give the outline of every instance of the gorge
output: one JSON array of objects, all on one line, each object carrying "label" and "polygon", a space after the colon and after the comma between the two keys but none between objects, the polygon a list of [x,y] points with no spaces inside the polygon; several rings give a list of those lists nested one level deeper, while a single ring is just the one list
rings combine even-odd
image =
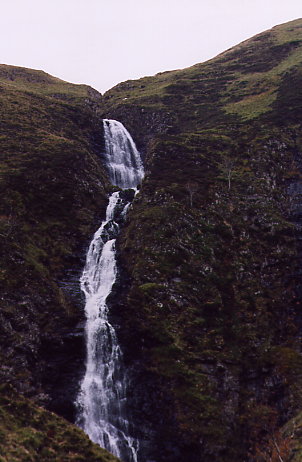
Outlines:
[{"label": "gorge", "polygon": [[[0,462],[35,461],[106,461],[147,462],[287,462],[300,462],[302,455],[301,257],[302,197],[302,19],[275,27],[232,48],[209,61],[187,68],[121,83],[102,95],[86,85],[71,85],[41,71],[0,65],[1,139],[0,213],[1,295],[0,324]],[[76,423],[90,435],[91,442]]]},{"label": "gorge", "polygon": [[[137,462],[138,442],[128,434],[130,425],[127,418],[126,406],[127,394],[127,380],[122,361],[122,355],[115,331],[108,318],[108,307],[106,301],[111,292],[117,274],[115,242],[119,232],[119,222],[123,221],[130,203],[123,198],[121,192],[113,192],[110,197],[106,212],[106,218],[95,234],[88,250],[85,267],[81,280],[81,286],[86,298],[86,334],[87,352],[86,371],[77,401],[79,409],[78,422],[93,441],[127,462]],[[137,186],[141,183],[144,173],[140,155],[135,146],[131,137],[124,127],[118,121],[104,120],[104,128],[106,164],[112,184],[125,189],[132,189],[135,193]]]}]

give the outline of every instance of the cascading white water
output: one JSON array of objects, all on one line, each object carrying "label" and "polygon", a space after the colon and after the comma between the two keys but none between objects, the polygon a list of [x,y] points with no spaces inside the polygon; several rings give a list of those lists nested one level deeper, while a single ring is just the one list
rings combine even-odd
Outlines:
[{"label": "cascading white water", "polygon": [[[81,279],[81,288],[85,295],[87,357],[86,364],[86,370],[77,400],[78,415],[77,422],[89,436],[92,440],[126,462],[137,462],[138,441],[130,436],[126,410],[126,392],[127,382],[124,376],[121,350],[118,344],[115,331],[108,318],[108,307],[106,301],[115,282],[117,272],[115,252],[115,243],[119,230],[119,226],[117,222],[123,219],[130,204],[123,199],[120,192],[114,192],[110,197],[105,219],[95,234],[89,247],[84,270]],[[118,121],[105,119],[103,122],[104,128],[106,164],[112,184],[124,189],[130,188],[135,189],[145,176],[140,155],[130,135],[122,124]]]},{"label": "cascading white water", "polygon": [[119,121],[104,119],[105,148],[108,161],[107,166],[112,184],[116,185],[124,189],[127,188],[136,188],[138,184],[140,184],[144,175],[143,167],[140,155],[129,133]]}]

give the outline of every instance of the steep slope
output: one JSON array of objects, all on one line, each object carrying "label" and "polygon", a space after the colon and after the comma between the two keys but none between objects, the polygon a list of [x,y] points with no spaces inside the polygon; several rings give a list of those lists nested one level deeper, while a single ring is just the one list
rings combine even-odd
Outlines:
[{"label": "steep slope", "polygon": [[[0,236],[1,268],[0,379],[14,386],[1,389],[1,460],[107,460],[105,454],[87,441],[80,431],[39,407],[38,403],[73,420],[73,399],[83,372],[83,312],[78,282],[88,241],[104,214],[110,188],[100,154],[103,150],[102,117],[120,120],[132,134],[145,157],[146,176],[139,195],[135,198],[119,242],[120,278],[110,299],[112,322],[117,328],[131,376],[129,399],[132,409],[132,419],[141,443],[139,459],[160,462],[218,462],[282,460],[300,461],[301,456],[301,295],[302,163],[301,159],[302,19],[277,27],[240,44],[208,62],[185,69],[120,84],[102,97],[87,86],[69,84],[39,71],[0,65],[1,130],[1,189]],[[19,396],[18,392],[30,397],[31,401]]]},{"label": "steep slope", "polygon": [[[0,253],[1,257],[0,366],[1,383],[11,383],[15,388],[33,399],[32,403],[24,401],[12,392],[7,394],[2,406],[1,441],[1,460],[107,460],[103,453],[91,445],[86,437],[45,411],[37,410],[37,402],[72,419],[72,403],[84,362],[84,351],[81,332],[77,325],[84,317],[79,301],[78,277],[82,268],[86,246],[107,204],[106,190],[108,182],[99,157],[102,141],[102,126],[92,110],[101,96],[88,87],[68,84],[42,72],[2,65],[0,71],[1,122],[0,126],[1,156]],[[49,438],[42,435],[49,430],[50,434]]]},{"label": "steep slope", "polygon": [[87,436],[78,428],[44,409],[35,405],[29,400],[17,395],[9,386],[3,387],[2,385],[0,397],[0,413],[1,417],[0,430],[0,458],[1,462],[37,462],[41,461],[50,462],[74,461],[79,462],[118,462],[118,459],[96,445],[91,443]]},{"label": "steep slope", "polygon": [[[141,114],[141,126],[145,127],[144,132],[152,134],[157,132],[162,133],[164,128],[172,133],[176,133],[205,128],[238,121],[255,119],[262,114],[268,113],[283,97],[289,98],[284,87],[291,80],[299,85],[301,61],[301,20],[297,20],[258,35],[223,53],[208,62],[199,64],[186,69],[161,73],[153,77],[147,77],[134,81],[128,81],[118,85],[104,95],[104,102],[106,102],[106,113],[126,115],[127,111],[135,118],[135,110]],[[301,107],[300,94],[294,91],[294,103],[297,108]],[[139,136],[142,129],[135,126],[139,142],[142,142]],[[128,115],[128,124],[131,123],[131,115]],[[283,99],[284,106],[289,106]]]},{"label": "steep slope", "polygon": [[294,445],[294,431],[288,436],[279,432],[282,426],[301,411],[301,383],[302,361],[300,349],[301,319],[301,171],[302,19],[274,28],[247,41],[209,61],[184,70],[170,72],[120,84],[104,95],[102,115],[120,120],[131,132],[145,156],[147,177],[129,215],[120,245],[120,261],[123,268],[122,299],[113,301],[114,314],[119,317],[120,333],[133,375],[133,416],[138,421],[145,454],[157,461],[222,461],[265,460],[276,450],[275,441],[282,450],[285,461]]}]

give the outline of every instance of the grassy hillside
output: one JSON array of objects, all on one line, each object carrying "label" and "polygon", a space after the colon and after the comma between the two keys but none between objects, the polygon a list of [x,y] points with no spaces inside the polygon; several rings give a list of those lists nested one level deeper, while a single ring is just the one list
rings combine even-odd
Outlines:
[{"label": "grassy hillside", "polygon": [[147,174],[141,191],[129,215],[121,242],[121,262],[127,284],[123,300],[117,304],[116,312],[121,318],[120,334],[126,348],[128,361],[134,368],[134,383],[141,381],[144,385],[133,387],[141,398],[133,399],[134,412],[140,423],[141,438],[148,440],[151,431],[157,432],[153,451],[145,444],[154,459],[161,461],[263,461],[275,456],[274,438],[282,448],[284,461],[292,454],[294,431],[289,442],[281,431],[284,424],[301,411],[302,360],[299,341],[301,330],[301,250],[300,237],[301,222],[302,160],[301,102],[302,88],[302,19],[275,28],[246,41],[209,61],[183,70],[164,73],[120,84],[105,94],[103,115],[122,121],[133,135],[145,156]]},{"label": "grassy hillside", "polygon": [[[269,112],[274,108],[281,97],[280,92],[285,91],[284,85],[290,80],[299,83],[302,57],[301,48],[301,19],[274,28],[256,36],[204,63],[198,64],[186,69],[162,73],[152,77],[147,77],[134,81],[128,81],[118,85],[104,95],[107,111],[116,113],[129,111],[133,106],[139,106],[139,110],[149,114],[153,111],[170,117],[173,123],[170,129],[179,132],[202,129],[223,124],[230,124],[235,121],[250,120]],[[300,97],[295,91],[295,96],[299,101]]]},{"label": "grassy hillside", "polygon": [[52,76],[42,71],[1,64],[0,67],[0,82],[2,88],[20,93],[20,92],[24,92],[28,95],[33,94],[65,101],[67,101],[81,105],[85,102],[89,102],[89,98],[96,101],[101,101],[101,95],[94,89],[86,85],[77,85],[66,82],[58,78]]},{"label": "grassy hillside", "polygon": [[[83,345],[74,334],[79,331],[76,326],[84,317],[78,302],[78,275],[81,270],[86,247],[107,203],[106,190],[108,183],[99,156],[102,139],[101,123],[92,110],[100,95],[88,87],[72,85],[54,78],[42,72],[2,65],[0,69],[1,122],[0,127],[1,151],[0,164],[1,168],[0,181],[1,196],[0,211],[1,304],[0,315],[0,375],[2,383],[8,383],[37,402],[72,418],[72,402],[84,359]],[[10,393],[2,403],[1,446],[1,460],[13,461],[29,460],[103,460],[100,453],[78,432],[59,419]],[[49,427],[52,435],[46,442],[44,433]],[[23,416],[19,416],[19,409],[27,411]]]}]

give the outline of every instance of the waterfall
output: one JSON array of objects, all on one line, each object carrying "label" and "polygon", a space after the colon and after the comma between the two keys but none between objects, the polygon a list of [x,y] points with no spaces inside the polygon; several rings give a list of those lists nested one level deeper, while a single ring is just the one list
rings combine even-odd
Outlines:
[{"label": "waterfall", "polygon": [[[107,299],[115,282],[117,273],[115,243],[121,223],[129,206],[129,202],[123,199],[123,192],[115,192],[110,196],[105,219],[91,241],[87,254],[85,267],[81,279],[81,288],[85,295],[86,328],[85,326],[87,350],[86,371],[82,381],[76,404],[78,411],[77,423],[89,436],[92,440],[126,462],[137,462],[138,441],[130,435],[126,409],[126,394],[127,382],[122,362],[122,353],[117,340],[115,329],[110,323],[108,313]],[[105,142],[105,160],[110,179],[113,184],[123,189],[136,188],[143,178],[144,172],[140,155],[130,135],[123,125],[119,121],[105,119],[103,122]]]},{"label": "waterfall", "polygon": [[105,149],[107,161],[107,166],[109,173],[111,183],[124,189],[131,188],[136,188],[138,184],[140,184],[144,175],[143,167],[140,155],[129,133],[121,123],[117,121],[105,119],[104,122]]}]

